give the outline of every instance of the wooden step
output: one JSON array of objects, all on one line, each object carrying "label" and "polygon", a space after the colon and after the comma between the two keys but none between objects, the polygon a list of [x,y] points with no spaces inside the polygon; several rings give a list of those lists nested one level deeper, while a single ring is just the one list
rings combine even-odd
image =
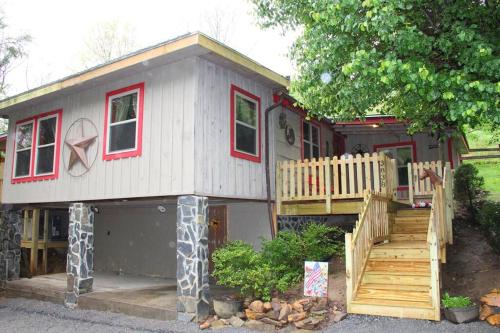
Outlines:
[{"label": "wooden step", "polygon": [[382,244],[376,245],[375,244],[374,248],[408,248],[412,249],[419,248],[428,248],[428,245],[426,241],[397,241],[393,242],[390,242]]},{"label": "wooden step", "polygon": [[424,302],[413,302],[413,305],[409,302],[395,301],[385,301],[390,304],[376,304],[381,300],[371,300],[369,299],[365,300],[362,299],[353,301],[348,306],[348,313],[363,314],[403,318],[407,318],[429,320],[440,320],[440,312],[433,309],[431,305]]},{"label": "wooden step", "polygon": [[429,217],[422,217],[404,216],[396,216],[395,219],[395,223],[406,224],[428,224],[429,222]]},{"label": "wooden step", "polygon": [[429,258],[429,250],[426,248],[402,248],[380,247],[373,247],[369,257],[370,259],[375,258],[401,259],[406,259],[415,258],[413,259]]},{"label": "wooden step", "polygon": [[399,209],[397,212],[397,216],[425,216],[429,217],[430,215],[430,209]]},{"label": "wooden step", "polygon": [[425,292],[429,292],[430,290],[430,286],[424,285],[407,285],[387,284],[365,283],[367,284],[362,284],[361,287],[366,288],[376,289],[389,290],[414,291]]},{"label": "wooden step", "polygon": [[368,284],[373,283],[377,284],[398,285],[405,285],[426,286],[430,286],[430,275],[411,275],[395,274],[379,272],[364,272],[362,279],[362,284]]},{"label": "wooden step", "polygon": [[428,225],[426,224],[420,224],[422,225],[416,224],[417,225],[409,224],[396,224],[398,223],[394,224],[392,228],[392,232],[397,233],[427,233],[428,229]]},{"label": "wooden step", "polygon": [[427,239],[427,233],[421,232],[419,233],[392,233],[390,236],[390,240],[393,241],[426,241]]},{"label": "wooden step", "polygon": [[433,309],[432,304],[428,301],[423,301],[401,300],[392,300],[374,299],[362,297],[356,297],[351,303],[362,304],[380,305],[393,306],[401,307],[418,308],[422,308]]},{"label": "wooden step", "polygon": [[[388,300],[401,301],[405,301],[410,300],[416,302],[420,302],[431,303],[431,298],[428,290],[426,291],[395,290],[381,289],[368,288],[365,286],[361,286],[356,293],[356,300],[365,299]],[[379,302],[376,304],[380,304]]]},{"label": "wooden step", "polygon": [[430,274],[430,265],[429,261],[376,261],[368,260],[366,267],[365,272],[387,272],[389,273],[396,272],[417,273],[415,272]]}]

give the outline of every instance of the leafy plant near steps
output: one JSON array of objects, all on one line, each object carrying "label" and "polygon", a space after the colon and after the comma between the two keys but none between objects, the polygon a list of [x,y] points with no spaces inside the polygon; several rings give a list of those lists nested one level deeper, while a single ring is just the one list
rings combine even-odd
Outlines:
[{"label": "leafy plant near steps", "polygon": [[255,251],[251,245],[240,241],[229,242],[223,247],[216,250],[212,256],[214,267],[213,275],[217,280],[217,284],[229,287],[239,288],[242,295],[270,301],[272,290],[283,292],[301,281],[303,274],[303,262],[307,260],[326,260],[332,256],[343,254],[343,244],[342,237],[344,232],[340,228],[311,223],[305,227],[303,231],[298,233],[289,231],[279,232],[276,238],[272,240],[262,240],[262,252]]},{"label": "leafy plant near steps", "polygon": [[442,299],[442,303],[445,309],[446,308],[463,308],[471,306],[473,303],[469,297],[463,296],[451,296],[446,292],[443,297]]}]

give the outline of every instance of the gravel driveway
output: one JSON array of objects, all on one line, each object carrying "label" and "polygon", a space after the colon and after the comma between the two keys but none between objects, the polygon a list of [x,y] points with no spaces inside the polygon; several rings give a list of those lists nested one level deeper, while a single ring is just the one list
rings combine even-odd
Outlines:
[{"label": "gravel driveway", "polygon": [[[200,332],[195,324],[175,321],[157,321],[110,313],[86,310],[70,310],[61,305],[33,300],[18,298],[10,299],[0,298],[0,332],[10,333],[43,332],[99,333],[104,332],[157,332],[180,333]],[[423,333],[427,332],[431,333],[438,332],[448,333],[461,332],[494,332],[498,333],[499,330],[483,322],[477,322],[460,325],[455,325],[445,321],[438,323],[420,320],[393,319],[389,318],[368,316],[352,316],[339,323],[333,325],[323,332],[340,333],[378,333]],[[252,332],[244,329],[228,329],[217,330],[223,332],[236,332],[241,333]],[[285,330],[289,333],[292,330]]]}]

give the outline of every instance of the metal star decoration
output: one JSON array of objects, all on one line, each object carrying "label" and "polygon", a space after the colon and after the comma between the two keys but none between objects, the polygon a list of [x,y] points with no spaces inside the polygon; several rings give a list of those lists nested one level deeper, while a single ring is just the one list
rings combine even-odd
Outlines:
[{"label": "metal star decoration", "polygon": [[85,136],[81,135],[83,136],[77,138],[71,139],[67,139],[65,142],[71,149],[70,157],[68,165],[68,172],[75,165],[79,160],[87,170],[91,168],[88,161],[86,152],[88,148],[95,140],[97,136],[96,135],[92,136]]}]

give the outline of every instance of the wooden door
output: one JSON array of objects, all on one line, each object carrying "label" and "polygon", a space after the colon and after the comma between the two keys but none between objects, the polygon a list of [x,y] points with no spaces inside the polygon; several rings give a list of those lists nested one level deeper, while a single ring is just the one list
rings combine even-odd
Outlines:
[{"label": "wooden door", "polygon": [[212,253],[218,248],[224,244],[227,240],[227,206],[209,206],[209,232],[208,239],[209,261],[209,273],[211,274],[213,270],[213,263],[211,257]]}]

